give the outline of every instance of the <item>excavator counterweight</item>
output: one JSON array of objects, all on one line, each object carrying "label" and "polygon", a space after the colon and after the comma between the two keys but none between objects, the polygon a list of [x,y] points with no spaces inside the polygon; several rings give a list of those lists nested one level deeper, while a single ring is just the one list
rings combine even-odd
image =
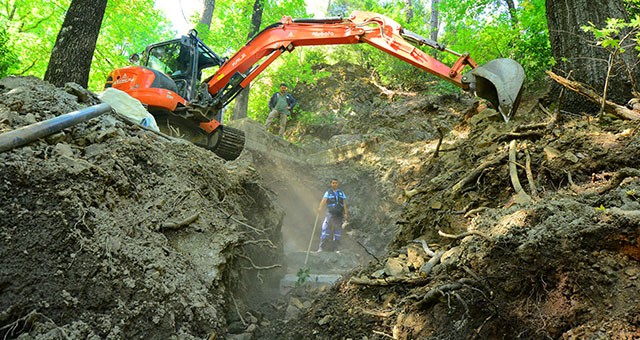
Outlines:
[{"label": "excavator counterweight", "polygon": [[[514,115],[517,109],[524,79],[523,67],[512,59],[497,59],[480,66],[468,55],[452,51],[443,45],[402,28],[398,23],[387,17],[376,13],[355,11],[349,18],[295,19],[285,16],[280,21],[265,28],[228,59],[219,57],[197,37],[197,32],[191,31],[188,36],[148,46],[142,57],[140,66],[130,66],[112,71],[105,86],[119,89],[146,104],[163,132],[170,133],[190,140],[213,151],[225,159],[232,160],[239,156],[244,146],[244,132],[222,125],[222,110],[267,67],[284,52],[290,52],[298,46],[310,46],[366,43],[491,102],[507,121]],[[419,49],[415,46],[425,45],[458,56],[457,61],[450,67]],[[214,74],[201,82],[202,71],[211,67],[220,67]]]}]

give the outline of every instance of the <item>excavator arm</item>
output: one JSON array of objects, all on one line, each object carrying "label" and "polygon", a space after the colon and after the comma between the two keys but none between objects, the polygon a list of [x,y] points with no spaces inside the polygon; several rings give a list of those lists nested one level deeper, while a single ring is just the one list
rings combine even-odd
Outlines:
[{"label": "excavator arm", "polygon": [[[524,78],[524,71],[518,63],[510,59],[496,59],[480,67],[468,54],[457,53],[436,42],[404,29],[390,18],[374,13],[356,11],[348,19],[338,18],[316,19],[295,19],[285,16],[280,22],[270,25],[258,34],[229,59],[220,58],[198,38],[195,31],[181,38],[162,42],[148,46],[139,65],[116,69],[109,74],[105,86],[121,90],[145,104],[156,119],[162,132],[180,137],[211,150],[223,158],[229,160],[237,159],[244,147],[245,139],[243,131],[222,125],[224,108],[266,68],[285,51],[291,52],[297,46],[335,45],[367,43],[389,54],[490,101],[501,112],[506,121],[516,112]],[[425,45],[457,56],[457,61],[450,67],[444,64],[417,48],[416,46]],[[219,66],[219,70],[201,84],[200,77],[203,69]],[[468,67],[470,71],[462,72]]]},{"label": "excavator arm", "polygon": [[[332,45],[367,43],[387,53],[468,91],[472,91],[482,98],[488,99],[502,114],[506,121],[514,114],[517,108],[524,78],[524,71],[518,63],[510,59],[496,59],[480,67],[469,55],[455,52],[436,42],[404,29],[394,20],[376,13],[354,11],[349,19],[336,18],[320,19],[296,19],[286,16],[279,22],[267,27],[225,62],[215,74],[207,80],[208,91],[212,96],[212,105],[215,109],[224,107],[243,89],[279,56],[286,51],[290,52],[297,46]],[[414,45],[426,45],[438,50],[454,54],[458,57],[457,61],[450,67],[437,60],[419,49]],[[472,72],[462,73],[466,66],[471,68]]]}]

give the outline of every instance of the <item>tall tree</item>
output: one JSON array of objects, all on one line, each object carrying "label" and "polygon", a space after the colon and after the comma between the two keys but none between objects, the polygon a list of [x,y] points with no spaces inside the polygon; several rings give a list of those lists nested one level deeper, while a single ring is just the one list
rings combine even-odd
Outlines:
[{"label": "tall tree", "polygon": [[406,23],[410,23],[414,15],[413,1],[411,0],[403,0],[404,7],[404,11]]},{"label": "tall tree", "polygon": [[[628,21],[628,17],[623,0],[546,0],[546,10],[552,53],[556,61],[555,71],[564,74],[574,70],[573,77],[577,80],[593,87],[599,91],[603,91],[607,73],[607,63],[610,54],[604,49],[592,43],[593,37],[582,31],[580,27],[592,23],[597,27],[603,27],[607,18],[621,18]],[[636,59],[632,54],[623,54],[609,81],[608,98],[616,102],[625,103],[631,96],[631,84],[628,80],[629,74],[637,76],[638,69],[627,72],[625,65],[635,65]],[[582,111],[593,112],[597,111],[597,106],[589,103],[577,95],[569,92],[564,102],[565,107],[573,111]]]},{"label": "tall tree", "polygon": [[212,20],[212,18],[215,6],[215,0],[204,0],[204,7],[199,23],[204,25],[210,28]]},{"label": "tall tree", "polygon": [[516,11],[515,4],[513,0],[508,0],[504,1],[506,2],[511,20],[512,24],[514,27],[517,26],[518,21]]},{"label": "tall tree", "polygon": [[44,79],[57,86],[62,86],[67,82],[75,82],[82,86],[87,87],[93,57],[97,40],[107,4],[107,0],[72,0],[55,43]]},{"label": "tall tree", "polygon": [[[236,119],[246,118],[247,116],[248,105],[250,90],[251,85],[250,84],[240,92],[236,98],[234,106],[233,118]],[[247,40],[251,39],[259,32],[261,23],[262,23],[262,18],[264,6],[264,0],[255,0],[252,13],[250,28]]]},{"label": "tall tree", "polygon": [[433,0],[431,1],[431,5],[430,28],[430,39],[434,41],[438,41],[439,27],[439,12],[438,7],[440,0]]}]

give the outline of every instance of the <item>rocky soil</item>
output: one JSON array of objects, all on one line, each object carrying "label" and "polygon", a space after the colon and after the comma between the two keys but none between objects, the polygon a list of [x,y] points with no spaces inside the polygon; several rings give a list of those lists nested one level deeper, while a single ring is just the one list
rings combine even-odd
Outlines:
[{"label": "rocky soil", "polygon": [[[639,339],[640,335],[640,175],[638,123],[573,114],[564,106],[560,115],[544,91],[529,92],[517,115],[508,124],[493,110],[466,94],[442,96],[394,91],[375,84],[358,65],[336,65],[331,77],[293,92],[305,110],[314,109],[330,123],[312,126],[292,125],[289,143],[265,132],[261,125],[248,120],[233,122],[250,136],[246,151],[237,161],[225,162],[206,150],[143,130],[109,114],[0,155],[0,261],[0,336],[4,338],[49,338],[395,339]],[[0,132],[75,110],[91,101],[32,78],[6,78],[0,82]],[[312,237],[317,204],[331,177],[338,177],[349,199],[351,226],[341,253],[306,253],[317,248],[318,229]],[[333,286],[322,286],[303,273],[340,275]],[[283,288],[279,280],[287,275],[299,278],[299,284]]]}]

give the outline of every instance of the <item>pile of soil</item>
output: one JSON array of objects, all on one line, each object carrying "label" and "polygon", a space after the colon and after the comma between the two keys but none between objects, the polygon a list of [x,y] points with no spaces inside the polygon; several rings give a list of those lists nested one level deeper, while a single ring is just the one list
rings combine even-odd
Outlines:
[{"label": "pile of soil", "polygon": [[[271,193],[260,186],[256,172],[247,161],[225,162],[210,152],[190,144],[151,133],[128,123],[113,114],[107,114],[25,146],[0,154],[0,233],[3,245],[0,249],[0,338],[47,338],[206,338],[225,333],[238,315],[231,307],[235,296],[239,300],[266,295],[278,284],[283,264],[277,262],[282,256],[281,237],[282,211],[275,206]],[[35,78],[8,77],[0,81],[0,132],[83,108],[78,97]],[[259,323],[258,318],[248,318],[240,332]],[[253,282],[249,288],[243,282]]]}]

